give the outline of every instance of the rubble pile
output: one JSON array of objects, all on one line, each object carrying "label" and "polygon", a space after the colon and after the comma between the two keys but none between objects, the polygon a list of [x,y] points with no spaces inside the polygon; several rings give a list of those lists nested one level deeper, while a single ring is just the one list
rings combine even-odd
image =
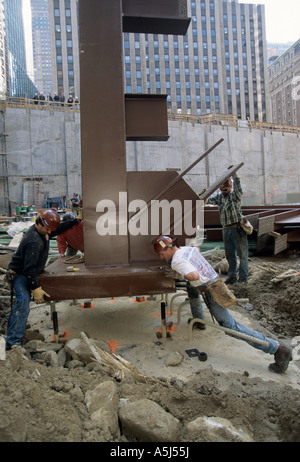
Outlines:
[{"label": "rubble pile", "polygon": [[135,368],[127,367],[125,372],[120,378],[119,369],[108,367],[106,361],[98,362],[81,339],[74,339],[64,344],[47,343],[40,340],[31,340],[22,347],[14,346],[7,354],[5,361],[0,361],[0,441],[21,442],[96,442],[170,442],[174,441],[181,442],[204,441],[208,442],[299,441],[300,421],[300,391],[268,383],[238,374],[226,375],[206,369],[184,384],[176,380],[154,379],[138,374]]},{"label": "rubble pile", "polygon": [[[0,360],[0,442],[116,442],[120,443],[153,441],[158,442],[231,442],[235,441],[260,442],[295,442],[300,440],[300,389],[284,385],[279,380],[265,381],[248,373],[223,373],[199,362],[199,370],[184,382],[178,379],[177,371],[180,365],[165,365],[175,371],[172,378],[145,376],[137,367],[111,351],[107,343],[94,339],[74,338],[61,343],[47,342],[41,332],[31,330],[29,325],[22,346],[16,346],[6,353],[6,360]],[[298,269],[299,256],[285,259],[261,259],[251,258],[249,283],[246,288],[235,289],[239,298],[248,299],[248,314],[257,320],[273,334],[287,341],[300,335],[299,276],[280,277],[290,270]],[[1,299],[0,312],[0,335],[5,335],[5,327],[10,308],[10,299]],[[0,289],[7,295],[1,276]],[[299,364],[300,356],[293,360]]]}]

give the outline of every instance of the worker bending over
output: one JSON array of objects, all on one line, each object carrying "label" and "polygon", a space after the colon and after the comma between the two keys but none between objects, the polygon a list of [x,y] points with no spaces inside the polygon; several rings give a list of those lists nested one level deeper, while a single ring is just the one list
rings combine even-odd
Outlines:
[{"label": "worker bending over", "polygon": [[182,279],[186,279],[194,289],[194,303],[198,303],[201,314],[200,319],[204,319],[203,310],[199,292],[207,288],[206,296],[209,304],[208,308],[213,316],[221,326],[228,328],[233,330],[267,342],[268,346],[263,345],[248,340],[244,340],[254,347],[270,354],[274,354],[275,362],[269,365],[269,370],[279,373],[285,372],[292,357],[290,348],[280,344],[276,341],[265,336],[237,322],[231,315],[227,308],[220,305],[220,301],[217,303],[213,298],[210,286],[217,281],[220,280],[219,276],[212,267],[201,254],[198,247],[188,247],[190,246],[177,247],[175,240],[168,236],[159,236],[153,241],[154,249],[161,259],[171,263],[171,268],[175,271],[180,274]]},{"label": "worker bending over", "polygon": [[45,302],[44,296],[50,296],[43,290],[38,281],[38,276],[44,269],[48,258],[49,250],[49,235],[55,236],[78,223],[77,219],[70,220],[61,224],[59,214],[52,210],[45,210],[41,215],[36,218],[36,222],[30,227],[24,235],[16,251],[13,255],[10,263],[8,267],[7,280],[11,285],[15,292],[16,299],[9,316],[8,323],[6,343],[6,350],[11,349],[12,345],[21,345],[21,341],[25,333],[26,325],[30,309],[31,292],[34,300],[38,304]]}]

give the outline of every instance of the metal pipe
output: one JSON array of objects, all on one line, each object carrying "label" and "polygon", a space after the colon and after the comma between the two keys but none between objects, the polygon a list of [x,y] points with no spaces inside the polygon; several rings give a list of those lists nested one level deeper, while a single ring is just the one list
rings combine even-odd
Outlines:
[{"label": "metal pipe", "polygon": [[246,334],[241,333],[225,327],[217,325],[199,318],[193,318],[189,325],[188,336],[188,340],[190,341],[192,340],[192,336],[193,324],[196,322],[200,322],[206,325],[213,327],[217,329],[222,330],[226,333],[228,333],[236,337],[236,336],[252,342],[255,343],[266,346],[269,346],[269,342],[264,341],[253,337]]},{"label": "metal pipe", "polygon": [[166,322],[165,307],[165,303],[163,302],[161,302],[161,316],[162,332],[162,337],[165,338],[166,338]]}]

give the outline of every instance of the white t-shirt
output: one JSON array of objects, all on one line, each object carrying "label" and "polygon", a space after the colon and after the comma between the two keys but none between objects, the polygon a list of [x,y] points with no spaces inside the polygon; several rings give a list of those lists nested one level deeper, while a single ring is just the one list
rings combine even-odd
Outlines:
[{"label": "white t-shirt", "polygon": [[199,275],[199,279],[195,281],[190,281],[191,286],[199,286],[205,284],[209,281],[218,277],[217,273],[201,254],[197,247],[189,247],[183,246],[178,249],[173,256],[171,264],[172,269],[181,274],[184,279],[186,275],[192,272],[197,271]]}]

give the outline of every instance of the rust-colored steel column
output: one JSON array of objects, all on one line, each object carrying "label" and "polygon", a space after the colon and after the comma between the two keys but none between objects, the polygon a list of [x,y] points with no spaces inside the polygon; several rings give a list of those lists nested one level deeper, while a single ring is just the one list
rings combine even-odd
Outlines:
[{"label": "rust-colored steel column", "polygon": [[[122,0],[79,0],[80,53],[81,115],[81,149],[84,234],[84,249],[86,266],[118,265],[127,265],[129,257],[128,235],[123,231],[119,235],[119,192],[127,192],[126,155],[125,106],[123,77]],[[116,219],[115,226],[116,234],[100,235],[97,231],[97,224],[99,219],[106,211],[97,211],[97,203],[107,199],[112,206],[116,206],[115,212],[111,207],[110,224]],[[125,214],[125,226],[127,225],[127,217]]]}]

